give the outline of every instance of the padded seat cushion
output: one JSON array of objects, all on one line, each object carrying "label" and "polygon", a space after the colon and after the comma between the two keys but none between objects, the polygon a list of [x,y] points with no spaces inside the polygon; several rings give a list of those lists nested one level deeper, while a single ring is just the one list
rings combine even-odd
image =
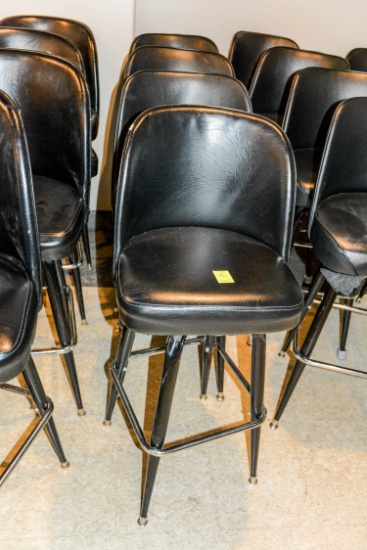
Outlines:
[{"label": "padded seat cushion", "polygon": [[357,275],[362,276],[367,275],[367,193],[339,193],[323,200],[318,206],[311,232],[311,240],[315,253],[322,264],[330,270],[347,275]]},{"label": "padded seat cushion", "polygon": [[297,184],[296,205],[305,208],[310,208],[311,200],[320,165],[322,152],[320,149],[310,148],[306,148],[304,149],[299,149],[294,151],[297,173]]},{"label": "padded seat cushion", "polygon": [[42,176],[33,176],[37,215],[40,238],[42,260],[54,260],[66,258],[74,251],[83,227],[84,217],[84,207],[83,200],[72,186],[56,180]]},{"label": "padded seat cushion", "polygon": [[[298,284],[283,259],[274,251],[265,245],[238,233],[219,229],[190,227],[176,227],[148,231],[132,239],[124,249],[118,260],[115,276],[118,302],[121,318],[128,328],[141,333],[161,335],[174,334],[210,334],[215,335],[282,331],[294,327],[298,322],[302,304],[302,297]],[[235,283],[218,284],[212,270],[229,271]]]},{"label": "padded seat cushion", "polygon": [[6,258],[0,256],[0,383],[8,382],[22,372],[28,359],[33,341],[38,309],[36,288],[28,277],[26,272],[20,266]]}]

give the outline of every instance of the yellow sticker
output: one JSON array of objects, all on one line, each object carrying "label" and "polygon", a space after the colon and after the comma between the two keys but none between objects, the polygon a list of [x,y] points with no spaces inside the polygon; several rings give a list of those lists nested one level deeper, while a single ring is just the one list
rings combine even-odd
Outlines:
[{"label": "yellow sticker", "polygon": [[216,279],[219,284],[232,283],[234,283],[235,282],[228,270],[219,271],[213,270],[213,273]]}]

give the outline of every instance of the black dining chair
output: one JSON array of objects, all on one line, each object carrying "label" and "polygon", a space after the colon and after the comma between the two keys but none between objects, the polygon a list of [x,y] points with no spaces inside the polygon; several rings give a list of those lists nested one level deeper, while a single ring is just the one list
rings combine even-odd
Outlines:
[{"label": "black dining chair", "polygon": [[89,199],[91,136],[90,129],[90,106],[88,90],[83,76],[73,65],[53,56],[30,51],[3,49],[0,53],[0,88],[12,98],[22,115],[28,142],[35,194],[44,280],[46,284],[61,349],[56,350],[63,354],[76,402],[79,416],[84,414],[73,353],[73,348],[76,343],[76,335],[71,293],[66,285],[61,260],[73,255],[83,230]]},{"label": "black dining chair", "polygon": [[251,83],[249,90],[254,112],[269,117],[281,125],[290,89],[291,79],[292,75],[297,71],[309,67],[320,67],[332,69],[349,70],[349,63],[344,58],[332,55],[282,46],[284,47],[276,47],[266,50],[261,56],[257,64]]},{"label": "black dining chair", "polygon": [[[347,317],[347,322],[342,333],[339,350],[344,352],[350,317],[352,311],[366,315],[367,310],[353,306],[354,297],[367,277],[367,160],[366,152],[367,132],[367,94],[366,97],[353,98],[340,102],[334,111],[327,138],[317,180],[309,218],[308,233],[314,252],[320,263],[320,267],[307,296],[301,320],[305,318],[318,292],[323,289],[323,296],[300,350],[296,338],[295,345],[296,362],[281,397],[278,402],[271,425],[275,429],[300,378],[306,365],[322,368],[367,379],[367,372],[346,366],[342,366],[326,362],[324,357],[317,359],[311,357],[336,298],[341,298],[340,306]],[[291,336],[296,337],[299,330],[295,329]]]},{"label": "black dining chair", "polygon": [[144,46],[163,46],[184,49],[188,49],[218,53],[218,48],[214,42],[209,38],[204,36],[187,34],[156,33],[144,33],[135,37],[130,48],[130,53],[139,47]]},{"label": "black dining chair", "polygon": [[[161,456],[166,454],[243,430],[251,429],[251,450],[250,483],[256,483],[260,425],[265,418],[263,399],[265,368],[265,333],[284,330],[297,324],[302,306],[301,291],[287,264],[291,241],[294,205],[295,169],[292,152],[286,137],[276,124],[261,117],[235,110],[195,106],[170,106],[144,111],[131,125],[126,138],[119,175],[115,217],[113,267],[119,315],[123,327],[115,361],[111,364],[111,374],[127,415],[143,449],[149,455],[139,520],[140,525],[146,525],[150,499]],[[215,347],[251,396],[251,421],[164,446],[167,426],[181,354],[188,334],[215,335]],[[128,398],[123,383],[136,333],[155,335],[168,335],[161,381],[149,443]],[[219,343],[217,335],[253,333],[252,349],[251,387]]]},{"label": "black dining chair", "polygon": [[233,36],[229,50],[228,58],[234,68],[235,76],[249,89],[254,72],[261,55],[265,51],[273,47],[282,46],[293,48],[298,48],[297,43],[291,39],[284,37],[262,33],[247,31],[239,31]]},{"label": "black dining chair", "polygon": [[233,68],[229,62],[223,55],[213,52],[190,50],[159,46],[143,46],[136,49],[129,55],[120,79],[120,83],[129,76],[141,70],[162,70],[184,72],[210,73],[221,74],[228,76],[234,76]]},{"label": "black dining chair", "polygon": [[[52,415],[53,411],[52,401],[46,395],[31,356],[31,349],[36,328],[37,316],[42,304],[42,289],[39,239],[32,181],[26,136],[21,116],[11,99],[0,90],[0,132],[1,136],[0,159],[1,176],[0,181],[0,368],[0,389],[9,391],[32,400],[32,405],[37,410],[38,422],[29,424],[26,437],[18,442],[16,451],[10,460],[1,464],[0,485],[5,481],[28,449],[38,433],[44,429],[63,468],[69,467],[63,451]],[[16,385],[11,381],[21,374],[25,385]]]},{"label": "black dining chair", "polygon": [[[18,15],[6,17],[0,21],[0,26],[13,27],[30,28],[59,35],[67,39],[77,47],[83,60],[84,72],[90,96],[91,130],[92,140],[95,140],[98,134],[100,110],[100,94],[98,57],[96,41],[92,31],[84,22],[60,17],[56,17],[44,15]],[[88,207],[86,222],[83,228],[82,236],[86,258],[89,268],[92,268],[91,252],[88,232],[89,202]],[[91,161],[91,177],[98,175],[98,165],[99,161],[96,152],[92,148]]]}]

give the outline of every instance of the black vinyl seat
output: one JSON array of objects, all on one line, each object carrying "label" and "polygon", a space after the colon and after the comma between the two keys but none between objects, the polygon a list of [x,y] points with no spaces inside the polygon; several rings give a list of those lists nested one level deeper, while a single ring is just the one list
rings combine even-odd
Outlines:
[{"label": "black vinyl seat", "polygon": [[91,135],[90,130],[90,109],[89,96],[84,77],[74,66],[56,57],[35,52],[8,49],[0,51],[0,88],[10,95],[21,112],[28,140],[29,153],[33,176],[43,271],[55,323],[79,413],[84,414],[77,377],[72,347],[76,342],[76,336],[71,329],[73,323],[61,260],[66,257],[73,257],[84,226],[89,199]]},{"label": "black vinyl seat", "polygon": [[351,69],[353,70],[367,72],[367,48],[360,47],[352,49],[347,55],[346,58],[350,64]]},{"label": "black vinyl seat", "polygon": [[144,33],[135,37],[130,48],[130,53],[139,47],[144,46],[161,46],[202,51],[209,51],[218,53],[218,48],[214,42],[211,39],[204,36],[197,35],[183,34],[159,33]]},{"label": "black vinyl seat", "polygon": [[[39,412],[39,418],[35,426],[29,425],[27,438],[22,444],[11,461],[2,470],[0,477],[0,485],[4,482],[29,447],[34,437],[44,428],[63,467],[68,466],[52,416],[53,410],[52,400],[46,396],[33,361],[30,354],[35,332],[38,312],[42,304],[41,268],[38,231],[31,174],[25,132],[20,114],[9,97],[1,90],[0,95],[0,129],[2,144],[0,155],[1,178],[0,185],[0,372],[0,388],[31,397],[35,406]],[[27,388],[9,384],[16,376],[22,374]]]},{"label": "black vinyl seat", "polygon": [[[251,455],[250,482],[256,482],[260,426],[265,417],[263,394],[265,359],[265,333],[284,330],[297,324],[302,307],[301,291],[288,266],[294,210],[295,175],[293,156],[287,139],[278,126],[264,118],[234,110],[194,106],[172,106],[146,110],[130,125],[121,162],[115,216],[113,267],[119,315],[123,326],[116,358],[111,367],[112,378],[142,447],[149,455],[147,473],[143,493],[139,523],[146,525],[149,504],[160,458],[165,454],[241,430],[251,429]],[[251,421],[185,442],[163,447],[180,358],[187,334],[216,335],[214,345],[247,390],[249,386],[221,346],[217,335],[253,333],[251,393]],[[168,335],[160,390],[150,443],[146,439],[122,385],[136,332],[158,335]]]},{"label": "black vinyl seat", "polygon": [[349,63],[344,58],[332,55],[282,46],[266,50],[261,56],[257,64],[251,83],[249,91],[254,111],[254,112],[268,117],[280,124],[281,124],[283,117],[289,92],[292,75],[297,71],[309,67],[320,67],[332,69],[349,70]]},{"label": "black vinyl seat", "polygon": [[[367,157],[365,152],[367,136],[367,96],[342,101],[335,110],[327,137],[310,213],[308,231],[314,252],[321,265],[307,296],[301,320],[305,318],[316,296],[322,287],[325,292],[300,350],[295,349],[297,361],[274,414],[272,425],[276,429],[279,420],[301,376],[306,364],[367,379],[367,372],[311,359],[311,355],[336,298],[341,298],[345,306],[342,335],[337,355],[342,361],[347,356],[345,347],[351,311],[367,314],[366,310],[352,306],[359,289],[367,280]],[[297,332],[296,328],[290,335],[294,336]],[[343,303],[338,305],[343,309]]]},{"label": "black vinyl seat", "polygon": [[227,59],[219,53],[175,48],[159,46],[141,46],[133,51],[129,56],[126,62],[120,81],[121,82],[129,76],[141,70],[162,70],[184,72],[208,73],[221,74],[228,76],[234,76],[233,68]]},{"label": "black vinyl seat", "polygon": [[233,36],[228,55],[229,60],[233,66],[236,77],[249,89],[256,66],[263,52],[271,48],[281,46],[292,48],[298,48],[297,43],[288,38],[261,33],[246,31],[239,31]]}]

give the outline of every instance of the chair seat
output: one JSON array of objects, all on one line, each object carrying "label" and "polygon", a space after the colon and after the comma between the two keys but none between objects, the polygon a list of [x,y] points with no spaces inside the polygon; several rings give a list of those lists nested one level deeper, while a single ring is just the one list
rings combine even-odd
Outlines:
[{"label": "chair seat", "polygon": [[39,229],[42,260],[60,260],[71,255],[74,251],[82,230],[84,219],[84,207],[83,200],[72,186],[56,180],[42,176],[33,176],[37,215]]},{"label": "chair seat", "polygon": [[315,253],[322,264],[329,269],[345,275],[367,275],[367,193],[341,193],[327,198],[319,204],[313,225],[311,237]]},{"label": "chair seat", "polygon": [[321,159],[321,150],[313,148],[307,148],[303,149],[299,149],[294,151],[297,170],[297,186],[296,205],[305,208],[310,208],[311,198],[317,177]]},{"label": "chair seat", "polygon": [[[297,324],[302,304],[301,292],[288,266],[278,254],[269,247],[243,235],[230,231],[210,228],[176,227],[148,231],[131,240],[120,255],[116,271],[116,289],[121,318],[128,328],[141,333],[152,334],[210,334],[214,335],[270,332],[286,330]],[[223,284],[217,282],[212,270],[228,271],[235,282]]]},{"label": "chair seat", "polygon": [[0,338],[0,383],[8,382],[22,372],[29,356],[34,336],[38,308],[36,288],[25,272],[15,262],[0,256],[0,325],[1,329]]}]

